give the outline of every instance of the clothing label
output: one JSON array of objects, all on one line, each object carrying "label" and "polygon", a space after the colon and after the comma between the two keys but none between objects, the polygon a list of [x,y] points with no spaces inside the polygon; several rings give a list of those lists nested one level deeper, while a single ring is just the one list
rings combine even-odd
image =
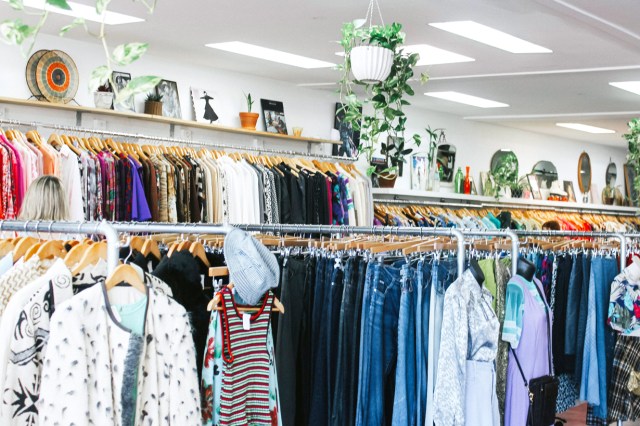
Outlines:
[{"label": "clothing label", "polygon": [[203,290],[205,287],[205,275],[201,274],[200,276],[201,280],[201,286]]},{"label": "clothing label", "polygon": [[246,331],[250,331],[251,327],[250,321],[251,315],[252,314],[244,313],[243,316],[243,329]]},{"label": "clothing label", "polygon": [[147,268],[147,272],[150,273],[153,271],[153,267],[151,259],[149,262],[148,260]]}]

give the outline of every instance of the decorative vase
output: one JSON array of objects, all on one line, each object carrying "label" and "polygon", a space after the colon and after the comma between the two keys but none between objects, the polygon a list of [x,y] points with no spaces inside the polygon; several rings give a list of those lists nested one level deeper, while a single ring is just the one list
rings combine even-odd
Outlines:
[{"label": "decorative vase", "polygon": [[393,62],[394,51],[383,47],[366,45],[354,47],[351,51],[350,55],[351,63],[351,68],[355,79],[364,83],[370,84],[386,80],[390,73]]},{"label": "decorative vase", "polygon": [[162,116],[163,114],[163,104],[162,102],[152,101],[146,101],[145,104],[145,108],[144,110],[145,114],[155,115]]},{"label": "decorative vase", "polygon": [[466,166],[466,175],[464,181],[464,194],[469,194],[471,193],[471,189],[470,172],[470,166]]},{"label": "decorative vase", "polygon": [[464,178],[461,167],[459,167],[456,173],[454,180],[454,185],[455,193],[463,193],[464,186]]},{"label": "decorative vase", "polygon": [[379,174],[378,177],[378,183],[380,188],[393,188],[395,185],[398,175],[396,174]]},{"label": "decorative vase", "polygon": [[259,113],[245,112],[240,112],[239,115],[242,129],[252,130],[256,130],[256,125],[259,117]]},{"label": "decorative vase", "polygon": [[111,109],[113,102],[114,96],[114,92],[94,92],[94,103],[96,108],[107,109]]}]

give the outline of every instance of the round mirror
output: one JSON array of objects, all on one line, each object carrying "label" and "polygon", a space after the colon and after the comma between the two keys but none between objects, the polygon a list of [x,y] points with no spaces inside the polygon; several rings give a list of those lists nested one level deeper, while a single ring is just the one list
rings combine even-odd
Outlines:
[{"label": "round mirror", "polygon": [[537,176],[540,184],[545,183],[544,188],[551,188],[552,183],[558,179],[558,175],[556,166],[552,162],[548,161],[540,161],[534,165],[531,173]]},{"label": "round mirror", "polygon": [[455,171],[454,166],[455,168],[456,148],[454,145],[447,144],[443,144],[438,146],[437,157],[437,166],[440,173],[440,180],[443,182],[452,182]]},{"label": "round mirror", "polygon": [[581,193],[588,193],[590,190],[592,175],[591,168],[590,159],[589,155],[584,151],[579,158],[578,173],[578,182]]},{"label": "round mirror", "polygon": [[519,166],[517,157],[513,151],[505,149],[500,150],[495,152],[491,161],[491,174],[497,179],[502,182],[510,182],[514,183],[518,180]]},{"label": "round mirror", "polygon": [[615,163],[611,162],[610,162],[607,168],[606,173],[605,181],[606,185],[612,188],[616,186],[615,185],[617,178],[617,167]]}]

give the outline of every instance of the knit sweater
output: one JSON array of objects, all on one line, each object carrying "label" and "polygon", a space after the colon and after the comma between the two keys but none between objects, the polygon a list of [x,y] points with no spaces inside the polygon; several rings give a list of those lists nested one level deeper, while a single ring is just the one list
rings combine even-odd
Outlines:
[{"label": "knit sweater", "polygon": [[[137,336],[118,322],[110,303],[121,303],[120,297],[127,292],[137,292],[134,288],[115,289],[107,293],[104,283],[92,287],[58,306],[51,320],[49,342],[44,361],[39,403],[40,423],[44,425],[57,424],[127,426],[136,424],[147,425],[171,424],[188,426],[200,424],[199,397],[194,348],[188,317],[184,309],[170,298],[151,288],[147,288],[147,309],[143,336]],[[130,393],[133,388],[137,370],[137,400],[134,408]]]}]

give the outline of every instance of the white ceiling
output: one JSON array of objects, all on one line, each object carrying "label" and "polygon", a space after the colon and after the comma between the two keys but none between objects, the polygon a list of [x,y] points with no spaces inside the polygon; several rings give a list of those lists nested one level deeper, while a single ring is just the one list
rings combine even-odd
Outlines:
[{"label": "white ceiling", "polygon": [[[420,67],[419,72],[427,72],[432,80],[425,86],[415,83],[416,95],[411,102],[417,106],[458,115],[465,118],[575,139],[624,147],[623,137],[628,119],[640,115],[640,97],[610,86],[611,81],[640,80],[640,31],[635,30],[640,12],[640,0],[439,0],[379,0],[385,22],[403,22],[409,44],[425,43],[474,58],[475,62]],[[174,59],[307,85],[323,90],[333,90],[338,73],[330,69],[305,70],[209,49],[204,44],[231,41],[242,41],[332,62],[341,60],[335,54],[342,23],[364,16],[369,0],[283,0],[271,1],[159,0],[154,15],[145,16],[144,7],[130,1],[112,0],[110,10],[147,18],[145,23],[109,27],[111,42],[149,41],[152,54],[170,55]],[[551,54],[512,54],[430,27],[428,22],[472,20],[495,28],[553,50]],[[509,108],[481,109],[423,96],[424,91],[457,91],[509,104]],[[578,122],[616,130],[616,134],[594,135],[556,127],[558,121]],[[53,33],[69,19],[54,16],[46,30]],[[7,5],[0,1],[0,15],[11,15]],[[72,31],[67,37],[86,39],[82,31]],[[91,0],[75,0],[90,5]]]}]

